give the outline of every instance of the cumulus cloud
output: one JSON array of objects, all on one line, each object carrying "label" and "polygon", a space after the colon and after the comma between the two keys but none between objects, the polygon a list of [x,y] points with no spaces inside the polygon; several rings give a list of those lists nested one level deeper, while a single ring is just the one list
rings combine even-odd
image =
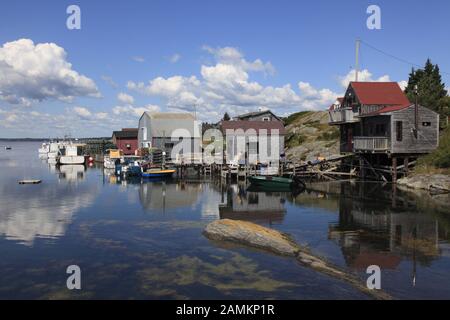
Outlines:
[{"label": "cumulus cloud", "polygon": [[398,83],[402,90],[405,90],[408,84],[408,81],[404,80],[399,82]]},{"label": "cumulus cloud", "polygon": [[249,62],[238,49],[230,47],[218,48],[213,48],[205,46],[204,50],[213,56],[215,63],[210,65],[201,65],[200,70],[200,77],[175,75],[167,78],[161,77],[154,78],[146,83],[129,81],[126,87],[130,90],[151,96],[156,96],[165,99],[168,108],[172,111],[197,111],[200,119],[210,121],[219,119],[225,111],[233,114],[252,111],[262,108],[269,108],[280,114],[308,109],[321,109],[329,106],[339,95],[327,89],[317,89],[305,82],[300,82],[295,89],[289,84],[278,86],[265,86],[251,79],[252,73],[274,74],[275,68],[268,62],[263,62],[260,58]]},{"label": "cumulus cloud", "polygon": [[86,120],[104,120],[108,118],[108,113],[104,112],[99,112],[95,113],[90,111],[89,109],[85,107],[77,106],[72,109],[73,112],[80,118]]},{"label": "cumulus cloud", "polygon": [[132,105],[134,102],[134,98],[132,96],[122,92],[118,94],[117,98],[121,103],[128,104]]},{"label": "cumulus cloud", "polygon": [[244,57],[243,53],[239,49],[232,47],[222,47],[214,48],[205,45],[202,49],[208,52],[214,56],[217,62],[225,64],[238,66],[244,70],[249,71],[260,71],[265,72],[269,74],[274,74],[275,70],[274,66],[269,62],[264,62],[259,59],[257,59],[252,62],[247,61]]},{"label": "cumulus cloud", "polygon": [[134,107],[130,105],[126,105],[128,106],[117,106],[112,109],[113,114],[117,116],[121,116],[126,115],[124,116],[140,117],[145,112],[159,112],[160,110],[159,106],[155,105],[149,105],[142,107]]},{"label": "cumulus cloud", "polygon": [[[361,82],[387,82],[391,81],[389,76],[388,75],[384,75],[378,78],[374,78],[372,73],[367,70],[368,69],[364,69],[358,72],[358,81]],[[353,69],[346,75],[338,78],[341,85],[343,88],[347,88],[350,82],[355,80],[356,71]]]},{"label": "cumulus cloud", "polygon": [[89,118],[92,114],[87,108],[83,107],[74,107],[73,109],[74,113],[83,118]]},{"label": "cumulus cloud", "polygon": [[34,44],[32,40],[26,39],[19,40],[5,43],[0,49],[0,99],[12,104],[27,105],[49,99],[54,99],[64,101],[72,101],[74,97],[81,96],[99,97],[100,94],[94,81],[72,69],[72,65],[67,60],[67,55],[64,49],[53,43],[42,43]]}]

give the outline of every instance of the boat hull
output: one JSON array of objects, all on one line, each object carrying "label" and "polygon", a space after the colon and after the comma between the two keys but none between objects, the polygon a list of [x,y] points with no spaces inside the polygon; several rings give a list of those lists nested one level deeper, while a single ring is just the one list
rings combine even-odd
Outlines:
[{"label": "boat hull", "polygon": [[85,162],[85,157],[83,156],[61,156],[59,160],[59,163],[62,165],[69,165],[80,164],[84,164]]},{"label": "boat hull", "polygon": [[267,190],[276,191],[285,191],[291,189],[305,189],[305,183],[297,178],[293,178],[295,179],[281,177],[265,176],[252,176],[247,178],[253,187],[263,188]]},{"label": "boat hull", "polygon": [[271,187],[290,187],[293,181],[292,179],[279,177],[260,176],[256,176],[254,177],[248,177],[248,179],[252,185],[258,186]]},{"label": "boat hull", "polygon": [[148,172],[150,171],[142,173],[142,177],[147,178],[170,178],[175,172],[175,170],[156,170]]}]

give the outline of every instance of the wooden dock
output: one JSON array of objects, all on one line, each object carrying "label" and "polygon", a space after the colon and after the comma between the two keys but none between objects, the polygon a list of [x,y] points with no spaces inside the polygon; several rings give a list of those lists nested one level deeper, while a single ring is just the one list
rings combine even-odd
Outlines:
[{"label": "wooden dock", "polygon": [[26,180],[21,180],[17,183],[24,185],[25,184],[39,184],[43,181],[42,180],[34,179],[28,179],[30,180],[24,179]]}]

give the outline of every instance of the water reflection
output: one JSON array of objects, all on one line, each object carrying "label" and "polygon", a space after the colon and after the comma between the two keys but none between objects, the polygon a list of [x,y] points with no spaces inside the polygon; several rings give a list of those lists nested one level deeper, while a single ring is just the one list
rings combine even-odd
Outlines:
[{"label": "water reflection", "polygon": [[273,192],[261,192],[251,191],[246,184],[239,184],[235,185],[230,185],[221,188],[222,196],[222,204],[219,205],[220,219],[231,219],[266,222],[270,224],[273,223],[281,223],[283,220],[286,213],[285,205],[287,193]]},{"label": "water reflection", "polygon": [[[441,256],[441,241],[448,241],[449,235],[448,217],[438,215],[439,211],[434,215],[420,209],[420,205],[417,198],[408,193],[403,193],[397,190],[393,192],[391,187],[383,187],[378,184],[363,184],[341,183],[330,186],[326,185],[327,190],[321,189],[330,197],[339,197],[338,222],[329,225],[328,237],[340,245],[346,263],[349,267],[359,270],[364,270],[371,265],[378,265],[384,269],[396,269],[403,260],[411,261],[414,271],[417,264],[428,266]],[[315,187],[320,191],[321,187]]]},{"label": "water reflection", "polygon": [[59,173],[59,178],[62,179],[66,180],[70,182],[76,182],[80,180],[84,179],[85,167],[84,165],[64,165],[62,166],[61,166],[57,169]]},{"label": "water reflection", "polygon": [[42,183],[38,188],[31,189],[27,186],[20,188],[16,187],[12,188],[5,188],[2,190],[0,214],[0,234],[9,240],[13,240],[25,245],[32,246],[36,238],[48,238],[52,239],[60,237],[64,235],[68,225],[72,222],[74,214],[81,209],[91,206],[95,199],[97,194],[97,189],[93,186],[85,188],[75,189],[69,185],[63,185]]},{"label": "water reflection", "polygon": [[142,182],[139,189],[139,198],[142,205],[145,210],[160,210],[164,211],[170,209],[188,207],[193,207],[198,201],[200,195],[203,191],[202,184],[198,183],[191,183],[184,181],[177,181],[167,180],[169,181],[164,181]]}]

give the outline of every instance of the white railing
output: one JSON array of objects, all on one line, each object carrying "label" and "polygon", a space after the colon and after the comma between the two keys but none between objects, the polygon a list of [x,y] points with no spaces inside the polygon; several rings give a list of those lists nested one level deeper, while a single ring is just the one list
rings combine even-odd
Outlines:
[{"label": "white railing", "polygon": [[385,151],[389,150],[390,146],[389,138],[385,137],[354,137],[353,140],[353,147],[355,151]]},{"label": "white railing", "polygon": [[361,115],[364,115],[372,113],[377,111],[384,107],[385,106],[375,105],[364,105],[362,106],[361,107]]},{"label": "white railing", "polygon": [[189,153],[185,154],[176,154],[176,155],[175,159],[172,159],[173,163],[178,165],[185,164],[202,164],[203,162],[203,157],[202,153]]},{"label": "white railing", "polygon": [[356,117],[358,114],[353,112],[352,108],[339,108],[341,109],[333,110],[329,111],[329,123],[335,123],[352,122],[356,122],[360,120]]}]

